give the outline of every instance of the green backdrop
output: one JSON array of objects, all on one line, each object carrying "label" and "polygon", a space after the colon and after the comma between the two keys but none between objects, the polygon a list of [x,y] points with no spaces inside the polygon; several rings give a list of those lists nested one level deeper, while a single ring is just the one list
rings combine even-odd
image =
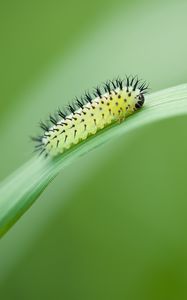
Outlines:
[{"label": "green backdrop", "polygon": [[[184,116],[148,125],[126,135],[124,139],[106,144],[82,157],[62,172],[44,192],[35,204],[3,238],[0,242],[0,299],[77,299],[138,299],[187,299],[187,236],[186,204],[187,136],[186,132],[187,120]],[[79,96],[83,91],[117,75],[136,74],[149,82],[152,91],[187,82],[187,72],[186,58],[187,48],[186,30],[187,24],[186,14],[187,8],[186,1],[94,1],[19,1],[0,2],[0,28],[1,36],[0,59],[0,85],[1,89],[0,104],[1,145],[0,168],[0,179],[4,178],[32,156],[33,145],[29,140],[29,136],[38,132],[37,124],[40,119],[45,120],[49,113],[69,102],[75,95]]]}]

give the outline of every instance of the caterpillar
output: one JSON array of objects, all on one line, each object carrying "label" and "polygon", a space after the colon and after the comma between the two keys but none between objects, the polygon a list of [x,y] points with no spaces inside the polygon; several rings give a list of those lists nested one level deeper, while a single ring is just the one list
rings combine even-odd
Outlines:
[{"label": "caterpillar", "polygon": [[127,117],[142,107],[144,103],[144,95],[148,90],[148,86],[145,81],[139,80],[137,76],[126,76],[125,80],[118,78],[107,82],[103,84],[102,88],[98,87],[95,88],[92,94],[86,92],[80,99],[76,98],[63,112],[60,108],[55,115],[50,115],[48,123],[40,122],[40,126],[43,131],[42,135],[32,138],[37,143],[36,150],[39,150],[40,154],[44,153],[45,156],[55,156],[62,153],[74,145],[84,140],[89,136],[95,134],[102,129],[113,123],[121,122]]}]

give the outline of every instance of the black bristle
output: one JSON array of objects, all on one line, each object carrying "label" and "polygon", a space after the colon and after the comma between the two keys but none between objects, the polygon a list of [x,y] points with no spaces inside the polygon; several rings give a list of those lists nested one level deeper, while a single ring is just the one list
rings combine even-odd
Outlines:
[{"label": "black bristle", "polygon": [[[83,104],[83,105],[87,103],[89,101],[85,98],[85,94],[84,96],[81,96],[80,99]],[[91,97],[91,96],[90,95],[90,97]]]},{"label": "black bristle", "polygon": [[76,102],[78,107],[81,108],[83,108],[84,104],[82,101],[77,98],[76,97],[75,102]]},{"label": "black bristle", "polygon": [[72,105],[68,105],[68,108],[71,113],[74,114],[74,113],[76,109],[73,105],[72,103]]},{"label": "black bristle", "polygon": [[91,104],[92,101],[92,97],[89,92],[85,92],[85,100],[86,102],[90,102]]},{"label": "black bristle", "polygon": [[41,121],[39,124],[42,130],[43,129],[44,131],[48,131],[49,127],[43,122]]},{"label": "black bristle", "polygon": [[148,86],[145,80],[139,87],[140,91],[143,92],[147,90],[148,88]]},{"label": "black bristle", "polygon": [[45,152],[46,149],[44,148],[40,151],[39,156],[41,156],[43,152]]},{"label": "black bristle", "polygon": [[133,83],[135,79],[136,78],[132,76],[132,78],[130,82],[130,86],[133,86]]},{"label": "black bristle", "polygon": [[35,137],[32,136],[30,137],[32,141],[38,142],[41,143],[43,138],[43,136],[39,136]]},{"label": "black bristle", "polygon": [[62,109],[58,109],[58,115],[64,119],[66,118],[66,114],[65,113],[60,110]]},{"label": "black bristle", "polygon": [[38,149],[43,147],[45,145],[43,143],[35,145],[35,148]]},{"label": "black bristle", "polygon": [[50,114],[49,118],[52,124],[57,125],[57,121],[55,117],[51,115]]},{"label": "black bristle", "polygon": [[113,86],[114,90],[115,89],[117,88],[116,83],[114,80],[112,80],[110,81]]},{"label": "black bristle", "polygon": [[129,76],[126,76],[126,81],[127,93],[129,90]]},{"label": "black bristle", "polygon": [[138,77],[137,76],[136,81],[133,86],[133,91],[135,91],[138,85],[139,81]]},{"label": "black bristle", "polygon": [[117,87],[121,88],[119,89],[122,90],[123,88],[123,79],[122,81],[119,77],[116,79],[116,83]]},{"label": "black bristle", "polygon": [[110,82],[106,82],[105,84],[104,82],[104,88],[105,92],[110,94],[111,93],[111,89]]},{"label": "black bristle", "polygon": [[102,95],[101,91],[99,87],[96,87],[95,90],[94,95],[97,97],[101,98],[102,96]]}]

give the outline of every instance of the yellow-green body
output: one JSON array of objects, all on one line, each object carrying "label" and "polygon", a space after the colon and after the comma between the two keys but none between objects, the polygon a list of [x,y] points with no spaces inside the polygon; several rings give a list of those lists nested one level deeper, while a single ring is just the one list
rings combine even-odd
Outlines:
[{"label": "yellow-green body", "polygon": [[90,135],[94,135],[98,131],[112,123],[116,122],[120,122],[128,116],[138,109],[136,105],[142,92],[138,88],[133,91],[133,87],[123,87],[123,89],[117,88],[94,99],[90,102],[86,103],[83,107],[76,110],[65,118],[60,120],[47,131],[44,134],[42,141],[44,149],[46,155],[50,154],[50,155],[54,156],[61,153],[65,150],[85,139]]}]

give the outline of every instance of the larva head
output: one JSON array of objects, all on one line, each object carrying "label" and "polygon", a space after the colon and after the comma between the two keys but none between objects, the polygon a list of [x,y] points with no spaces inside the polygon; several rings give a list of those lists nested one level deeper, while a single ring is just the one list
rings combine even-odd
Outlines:
[{"label": "larva head", "polygon": [[131,87],[134,92],[135,97],[134,100],[134,105],[136,110],[140,109],[143,105],[145,100],[144,98],[144,94],[147,93],[148,87],[147,83],[145,82],[141,83],[141,80],[136,79],[136,80],[137,81],[133,82],[134,79],[132,79],[132,83],[133,81],[132,87]]},{"label": "larva head", "polygon": [[145,100],[144,97],[143,93],[140,92],[139,95],[136,96],[135,101],[135,107],[136,109],[140,109],[143,105]]}]

